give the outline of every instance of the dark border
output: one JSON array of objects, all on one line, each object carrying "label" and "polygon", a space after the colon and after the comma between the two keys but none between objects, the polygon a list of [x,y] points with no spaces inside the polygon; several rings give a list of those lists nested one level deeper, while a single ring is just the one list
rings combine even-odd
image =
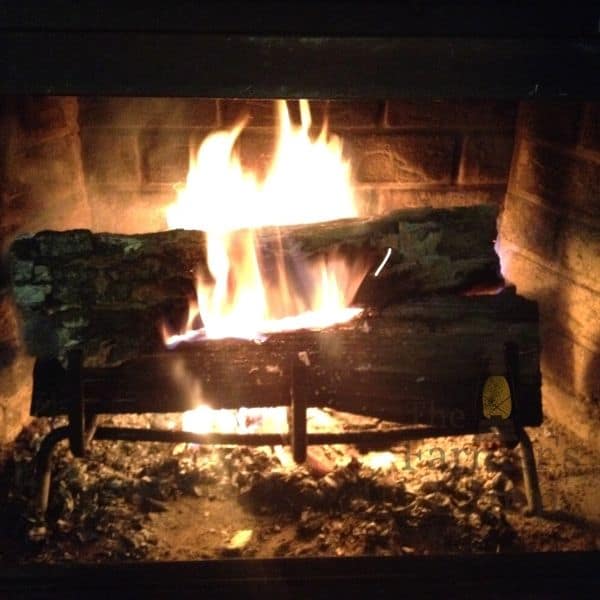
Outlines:
[{"label": "dark border", "polygon": [[173,0],[163,2],[102,0],[5,0],[0,7],[0,29],[18,31],[184,32],[257,35],[358,36],[582,36],[598,34],[600,11],[597,2],[554,3],[540,0],[494,0],[237,0]]},{"label": "dark border", "polygon": [[0,574],[0,593],[1,597],[86,598],[115,597],[174,598],[238,597],[267,599],[277,597],[331,598],[360,597],[365,598],[423,596],[448,597],[502,597],[506,598],[539,597],[594,597],[600,583],[600,552],[448,556],[272,559],[237,559],[191,562],[86,565],[5,567]]},{"label": "dark border", "polygon": [[214,35],[182,33],[80,32],[0,32],[0,94],[47,94],[181,96],[268,98],[276,97],[299,98],[441,98],[600,98],[600,38],[566,38],[544,37],[518,38],[438,37],[325,37]]}]

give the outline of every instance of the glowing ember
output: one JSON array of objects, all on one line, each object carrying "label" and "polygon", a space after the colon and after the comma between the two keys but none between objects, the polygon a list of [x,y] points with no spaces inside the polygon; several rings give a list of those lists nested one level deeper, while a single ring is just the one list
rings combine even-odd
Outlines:
[{"label": "glowing ember", "polygon": [[375,470],[379,469],[384,470],[388,469],[395,464],[396,458],[397,458],[394,453],[387,451],[380,452],[370,452],[361,458],[361,462],[365,465]]},{"label": "glowing ember", "polygon": [[[261,341],[268,334],[305,328],[320,329],[350,320],[361,312],[349,306],[367,270],[364,264],[351,264],[337,256],[323,257],[314,261],[287,265],[281,252],[267,278],[259,243],[260,227],[320,222],[357,216],[348,162],[343,159],[341,141],[335,136],[329,136],[325,126],[316,139],[311,139],[309,132],[311,121],[308,103],[300,100],[301,126],[291,124],[286,102],[280,100],[277,104],[279,119],[279,130],[274,160],[267,175],[260,181],[254,173],[243,168],[234,147],[245,123],[239,123],[230,130],[216,132],[205,139],[191,165],[185,187],[179,191],[177,202],[168,208],[167,221],[170,228],[198,229],[206,232],[207,262],[212,278],[210,282],[198,277],[195,302],[191,303],[187,325],[184,331],[177,333],[163,330],[166,346],[172,347],[181,342],[205,339],[239,338]],[[198,319],[203,325],[197,328]]]}]

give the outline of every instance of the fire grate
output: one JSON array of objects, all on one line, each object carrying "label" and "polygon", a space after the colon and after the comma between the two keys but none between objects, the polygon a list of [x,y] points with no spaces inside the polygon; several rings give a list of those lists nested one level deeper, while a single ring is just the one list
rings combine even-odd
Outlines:
[{"label": "fire grate", "polygon": [[[38,460],[40,479],[39,508],[45,513],[50,485],[52,450],[60,440],[68,438],[73,455],[84,456],[92,439],[184,442],[205,444],[290,445],[296,462],[304,462],[308,445],[357,443],[378,445],[419,438],[498,432],[505,445],[521,446],[529,508],[536,513],[542,509],[532,448],[524,428],[542,423],[537,305],[507,288],[487,294],[460,293],[475,282],[498,283],[499,263],[494,250],[496,211],[482,205],[455,209],[398,211],[380,219],[353,219],[282,230],[281,237],[267,234],[259,251],[272,253],[272,239],[283,239],[286,256],[301,252],[319,258],[335,251],[377,255],[387,248],[385,268],[370,268],[354,297],[364,308],[350,321],[316,330],[302,328],[272,333],[260,339],[203,339],[167,350],[158,326],[188,294],[192,282],[180,277],[178,286],[165,285],[155,294],[156,269],[148,274],[148,262],[166,265],[158,271],[169,279],[170,269],[190,277],[191,268],[206,261],[204,233],[175,231],[137,236],[119,236],[82,231],[46,232],[16,240],[11,249],[13,286],[30,354],[37,356],[31,414],[42,416],[69,415],[69,425],[52,431],[41,446]],[[288,433],[250,434],[142,430],[98,426],[98,416],[113,413],[181,412],[195,408],[199,396],[214,408],[288,407]],[[330,408],[400,424],[392,430],[312,434],[307,429],[307,408]],[[35,278],[43,271],[44,283]]]},{"label": "fire grate", "polygon": [[[252,434],[220,433],[200,434],[183,431],[98,426],[99,391],[105,383],[105,391],[113,389],[116,368],[88,369],[82,367],[82,353],[77,351],[69,353],[67,369],[63,369],[58,361],[46,361],[38,359],[34,373],[34,399],[48,398],[48,394],[63,394],[68,405],[69,425],[54,429],[44,440],[37,456],[37,469],[40,479],[38,507],[43,514],[47,509],[50,487],[53,449],[61,440],[68,439],[72,453],[83,458],[92,440],[114,440],[227,445],[243,444],[251,446],[274,445],[290,445],[296,462],[304,462],[308,445],[341,444],[388,444],[401,441],[445,436],[495,432],[499,434],[503,443],[510,447],[520,444],[523,471],[529,511],[533,514],[540,514],[542,507],[541,497],[532,446],[523,425],[537,424],[531,420],[531,413],[520,408],[533,399],[519,396],[523,387],[520,375],[520,353],[517,344],[507,342],[504,347],[504,369],[502,375],[489,375],[479,387],[480,403],[480,419],[459,425],[450,421],[443,425],[431,425],[406,426],[383,431],[362,431],[335,433],[307,433],[307,406],[316,404],[308,398],[306,391],[314,380],[309,367],[300,360],[293,362],[288,405],[289,433],[273,434]],[[502,392],[509,390],[509,397],[499,397],[493,390],[490,397],[490,384],[497,385],[498,381],[506,382],[506,388],[499,386]],[[497,415],[498,402],[511,402],[510,415]],[[95,394],[87,396],[88,382]]]}]

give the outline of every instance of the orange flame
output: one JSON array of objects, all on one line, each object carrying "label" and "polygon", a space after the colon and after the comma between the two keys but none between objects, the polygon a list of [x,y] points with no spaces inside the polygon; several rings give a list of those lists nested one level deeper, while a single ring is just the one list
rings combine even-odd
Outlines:
[{"label": "orange flame", "polygon": [[[166,346],[172,347],[183,341],[206,339],[238,338],[261,341],[270,333],[306,328],[320,329],[352,319],[362,311],[349,306],[368,268],[364,263],[349,263],[339,256],[331,255],[311,261],[296,258],[292,265],[280,247],[268,266],[261,247],[262,227],[320,222],[356,216],[357,212],[348,162],[343,159],[341,139],[328,133],[325,125],[315,140],[309,134],[311,120],[308,101],[300,101],[301,125],[293,126],[285,101],[277,101],[279,128],[275,156],[268,174],[261,180],[252,172],[244,169],[234,147],[246,123],[239,123],[230,130],[215,132],[205,139],[191,163],[185,188],[179,190],[177,201],[168,208],[167,221],[170,228],[198,229],[206,232],[207,264],[213,279],[207,281],[199,276],[196,287],[196,300],[190,304],[189,317],[185,331],[178,333],[163,330]],[[203,327],[194,329],[199,316]]]}]

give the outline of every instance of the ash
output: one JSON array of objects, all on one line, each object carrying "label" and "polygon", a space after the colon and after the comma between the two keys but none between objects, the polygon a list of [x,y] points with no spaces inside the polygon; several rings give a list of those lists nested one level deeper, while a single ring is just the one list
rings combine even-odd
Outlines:
[{"label": "ash", "polygon": [[[26,429],[13,446],[5,451],[1,476],[3,507],[0,560],[4,562],[35,562],[209,559],[227,556],[262,557],[280,556],[500,552],[538,549],[531,540],[545,537],[548,525],[521,517],[526,501],[522,489],[520,465],[516,451],[501,448],[493,439],[470,436],[429,440],[395,447],[383,453],[351,446],[310,448],[308,464],[297,467],[280,448],[206,447],[126,442],[93,442],[86,459],[73,459],[64,443],[56,451],[49,509],[45,518],[36,515],[33,500],[36,486],[32,459],[44,434],[61,422],[39,419]],[[123,426],[177,427],[177,416],[141,415],[112,417],[105,422]],[[561,532],[569,539],[584,539],[584,527],[561,524]]]}]

